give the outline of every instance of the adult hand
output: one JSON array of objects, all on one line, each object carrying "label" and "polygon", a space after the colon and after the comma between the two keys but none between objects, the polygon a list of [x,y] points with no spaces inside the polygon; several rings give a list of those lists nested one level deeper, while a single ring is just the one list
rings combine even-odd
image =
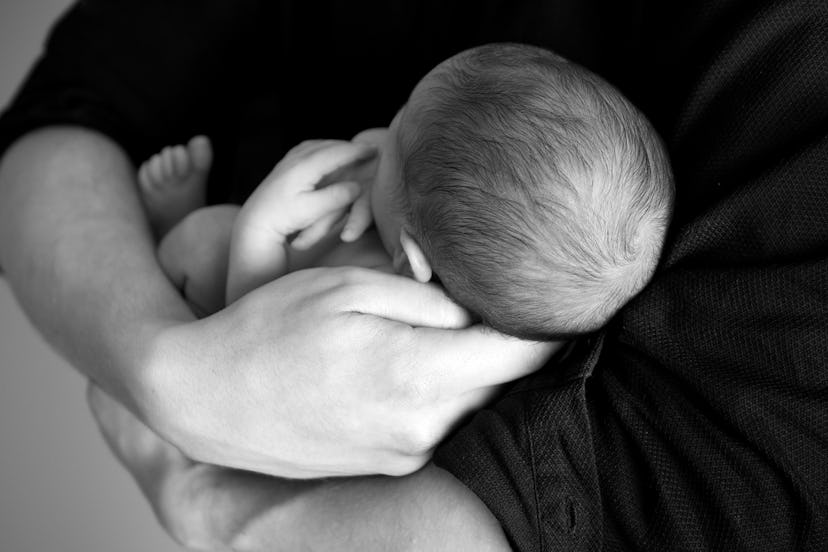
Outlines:
[{"label": "adult hand", "polygon": [[150,425],[190,457],[200,461],[292,478],[382,473],[396,475],[414,472],[430,458],[432,449],[461,418],[491,398],[498,385],[537,370],[559,344],[525,342],[476,326],[468,327],[467,313],[447,298],[438,287],[367,269],[347,267],[307,270],[291,273],[250,293],[226,309],[200,321],[170,326],[157,338],[150,370],[159,401],[148,415]]}]

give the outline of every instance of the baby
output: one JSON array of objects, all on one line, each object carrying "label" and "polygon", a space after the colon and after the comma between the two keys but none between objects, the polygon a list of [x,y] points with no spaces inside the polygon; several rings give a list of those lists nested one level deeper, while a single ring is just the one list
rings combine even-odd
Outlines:
[{"label": "baby", "polygon": [[[203,202],[203,190],[211,156],[209,142],[201,137],[156,155],[139,170],[139,182],[149,214],[161,233],[172,227],[160,246],[160,259],[173,280],[190,287],[182,290],[196,310],[206,315],[283,273],[311,266],[345,264],[392,268],[424,282],[437,278],[449,294],[484,323],[504,333],[533,341],[568,338],[597,330],[645,286],[656,268],[672,209],[673,185],[668,159],[658,136],[643,116],[619,92],[595,74],[548,51],[526,45],[494,44],[467,50],[441,63],[421,80],[387,129],[364,131],[352,141],[309,141],[291,150],[241,208],[223,206],[200,209],[175,224]],[[367,230],[373,220],[376,231]]]}]

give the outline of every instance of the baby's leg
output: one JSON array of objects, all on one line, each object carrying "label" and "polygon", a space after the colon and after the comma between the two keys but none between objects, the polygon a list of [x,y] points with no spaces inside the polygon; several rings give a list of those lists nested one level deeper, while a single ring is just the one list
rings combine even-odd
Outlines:
[{"label": "baby's leg", "polygon": [[206,181],[212,162],[212,146],[205,136],[196,136],[186,145],[179,145],[166,148],[142,164],[138,172],[138,180],[141,196],[156,236],[161,237],[165,235],[181,220],[196,209],[205,205]]},{"label": "baby's leg", "polygon": [[199,318],[210,315],[224,307],[230,244],[233,225],[240,207],[233,205],[219,205],[199,209],[188,215],[169,232],[162,240],[158,250],[159,261],[167,276],[179,290]]},{"label": "baby's leg", "polygon": [[139,169],[138,180],[142,199],[155,234],[162,238],[158,251],[159,261],[167,276],[176,286],[200,318],[223,308],[229,243],[233,221],[238,210],[236,206],[223,206],[204,208],[207,176],[212,162],[212,148],[207,137],[197,136],[186,145],[168,147],[144,163]]}]

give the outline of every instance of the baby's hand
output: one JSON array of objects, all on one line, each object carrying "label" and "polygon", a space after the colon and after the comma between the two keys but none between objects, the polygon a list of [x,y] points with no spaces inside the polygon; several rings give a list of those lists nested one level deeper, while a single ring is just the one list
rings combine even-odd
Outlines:
[{"label": "baby's hand", "polygon": [[371,195],[371,181],[360,182],[362,191],[359,196],[354,202],[351,208],[340,236],[341,239],[346,242],[353,242],[360,238],[364,233],[373,223],[373,219],[370,201]]},{"label": "baby's hand", "polygon": [[[379,159],[375,158],[372,162],[360,166],[355,174],[362,187],[362,192],[352,206],[345,225],[341,234],[341,239],[347,242],[356,241],[370,227],[373,222],[371,206],[371,189],[376,175]],[[352,142],[377,148],[381,153],[388,133],[388,128],[373,128],[361,132],[352,138]]]},{"label": "baby's hand", "polygon": [[277,239],[285,240],[289,235],[299,232],[292,244],[297,248],[308,248],[329,232],[331,227],[342,218],[347,208],[360,197],[363,186],[349,174],[352,168],[368,161],[376,155],[376,148],[370,145],[331,140],[315,140],[305,142],[295,147],[282,159],[245,204],[240,215],[248,227],[256,227]]}]

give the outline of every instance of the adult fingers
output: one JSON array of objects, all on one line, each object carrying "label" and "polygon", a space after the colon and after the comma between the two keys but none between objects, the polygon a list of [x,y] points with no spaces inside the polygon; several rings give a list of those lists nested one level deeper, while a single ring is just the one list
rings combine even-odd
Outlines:
[{"label": "adult fingers", "polygon": [[468,326],[471,320],[468,312],[448,297],[442,288],[433,284],[424,284],[405,277],[371,270],[360,270],[360,276],[351,283],[353,293],[348,294],[349,301],[345,308],[351,312],[392,320],[414,327],[425,326],[433,328],[462,328]]},{"label": "adult fingers", "polygon": [[435,392],[447,397],[454,396],[478,389],[483,389],[512,381],[536,371],[562,346],[563,342],[540,342],[524,340],[502,334],[483,325],[476,325],[464,329],[448,330],[421,327],[416,329],[419,357],[417,364],[428,380],[439,387]]},{"label": "adult fingers", "polygon": [[[469,417],[494,399],[502,391],[498,385],[474,390],[448,397],[443,400],[430,400],[434,397],[429,396],[423,407],[413,412],[413,416],[408,418],[409,424],[404,420],[396,425],[398,430],[402,430],[402,434],[399,451],[406,455],[410,455],[414,459],[419,458],[428,459],[438,444],[459,425],[465,422]],[[420,387],[426,393],[431,393],[432,389]],[[415,375],[419,384],[421,378]]]},{"label": "adult fingers", "polygon": [[457,425],[468,420],[469,416],[493,401],[501,391],[501,386],[491,386],[476,389],[460,394],[431,409],[438,430],[435,435],[441,440],[455,429]]},{"label": "adult fingers", "polygon": [[127,447],[123,441],[120,429],[124,424],[125,409],[110,396],[90,380],[87,387],[86,397],[88,405],[99,430],[113,453],[123,460],[124,455]]}]

